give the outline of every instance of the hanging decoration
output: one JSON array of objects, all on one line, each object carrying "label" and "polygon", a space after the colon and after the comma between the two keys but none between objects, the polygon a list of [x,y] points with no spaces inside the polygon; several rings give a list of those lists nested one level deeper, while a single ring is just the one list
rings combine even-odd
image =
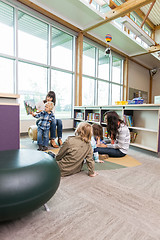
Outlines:
[{"label": "hanging decoration", "polygon": [[[112,38],[113,37],[109,34],[106,34],[105,39],[107,43],[111,42]],[[110,47],[109,47],[105,49],[105,55],[107,55],[111,56],[111,51]]]},{"label": "hanging decoration", "polygon": [[106,34],[105,38],[106,42],[111,42],[112,38],[113,37],[109,34]]}]

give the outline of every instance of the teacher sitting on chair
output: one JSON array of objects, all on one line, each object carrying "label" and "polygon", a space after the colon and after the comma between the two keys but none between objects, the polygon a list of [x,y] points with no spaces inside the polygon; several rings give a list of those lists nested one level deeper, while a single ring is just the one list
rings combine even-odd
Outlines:
[{"label": "teacher sitting on chair", "polygon": [[[50,143],[52,147],[57,148],[62,145],[62,121],[59,119],[55,119],[51,122],[50,131],[50,135],[51,139]],[[49,101],[53,102],[54,103],[54,107],[52,111],[54,115],[55,113],[56,97],[55,92],[53,91],[49,91],[47,95],[45,100],[38,102],[36,106],[37,110],[37,112],[39,112],[44,111],[45,107],[45,103]],[[56,137],[56,130],[57,128],[58,144],[58,146],[55,141]]]}]

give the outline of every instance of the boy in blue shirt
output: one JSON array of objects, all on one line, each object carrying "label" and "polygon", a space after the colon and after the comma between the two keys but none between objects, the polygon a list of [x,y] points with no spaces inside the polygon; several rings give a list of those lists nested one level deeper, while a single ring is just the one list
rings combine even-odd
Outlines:
[{"label": "boy in blue shirt", "polygon": [[36,118],[39,118],[39,120],[37,124],[38,125],[37,134],[37,143],[39,147],[37,150],[42,151],[46,151],[48,148],[49,138],[49,134],[50,124],[55,118],[54,113],[53,115],[52,110],[54,106],[53,102],[46,102],[45,105],[45,110],[40,112],[41,113],[33,113],[32,111],[32,116]]}]

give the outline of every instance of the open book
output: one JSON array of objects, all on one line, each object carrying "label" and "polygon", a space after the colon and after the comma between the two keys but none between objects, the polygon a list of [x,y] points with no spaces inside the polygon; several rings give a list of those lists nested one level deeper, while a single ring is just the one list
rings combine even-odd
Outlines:
[{"label": "open book", "polygon": [[26,111],[27,115],[31,114],[32,112],[36,112],[37,111],[34,99],[29,99],[31,100],[26,100],[25,99],[24,104]]}]

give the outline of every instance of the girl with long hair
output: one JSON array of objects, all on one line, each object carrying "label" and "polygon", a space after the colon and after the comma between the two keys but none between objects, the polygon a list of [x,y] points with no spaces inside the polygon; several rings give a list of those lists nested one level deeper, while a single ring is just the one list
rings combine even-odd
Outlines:
[{"label": "girl with long hair", "polygon": [[110,156],[111,157],[122,157],[126,155],[128,151],[130,142],[130,133],[128,128],[124,122],[119,118],[118,114],[114,111],[107,111],[105,115],[105,119],[104,119],[107,126],[106,128],[107,128],[108,135],[111,139],[111,144],[105,144],[107,145],[102,144],[98,144],[97,147],[99,155],[100,154],[106,154]]}]

